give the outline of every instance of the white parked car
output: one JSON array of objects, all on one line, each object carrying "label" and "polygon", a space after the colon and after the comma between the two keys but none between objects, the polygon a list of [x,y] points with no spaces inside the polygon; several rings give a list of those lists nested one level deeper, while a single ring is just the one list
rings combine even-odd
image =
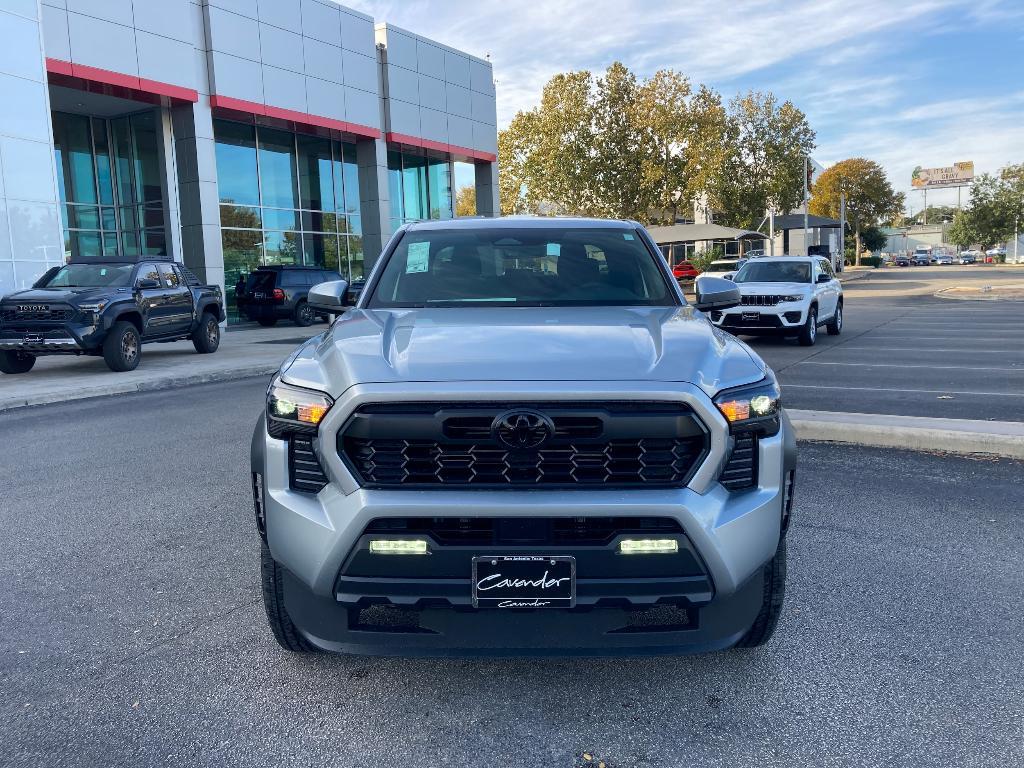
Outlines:
[{"label": "white parked car", "polygon": [[748,260],[747,258],[740,258],[738,259],[722,259],[711,262],[704,270],[702,274],[707,274],[728,279],[732,279],[738,271]]},{"label": "white parked car", "polygon": [[733,279],[740,289],[742,305],[730,309],[710,312],[710,319],[717,326],[737,334],[795,336],[801,345],[809,346],[815,344],[818,326],[825,325],[830,335],[840,335],[843,322],[843,290],[828,258],[814,256],[806,257],[784,256],[752,260],[743,266]]}]

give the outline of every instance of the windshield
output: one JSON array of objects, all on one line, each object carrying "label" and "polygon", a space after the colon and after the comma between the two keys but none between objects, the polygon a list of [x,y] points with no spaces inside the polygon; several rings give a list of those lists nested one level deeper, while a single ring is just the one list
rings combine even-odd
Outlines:
[{"label": "windshield", "polygon": [[806,262],[759,260],[748,263],[742,267],[735,277],[733,282],[742,283],[777,282],[810,283],[810,264]]},{"label": "windshield", "polygon": [[119,287],[128,286],[133,268],[133,264],[70,264],[61,268],[46,284],[45,288],[102,287]]},{"label": "windshield", "polygon": [[634,229],[624,228],[530,229],[526,228],[425,230],[407,232],[388,260],[367,304],[370,308],[442,306],[633,306],[637,305],[672,306],[679,302],[655,260]]}]

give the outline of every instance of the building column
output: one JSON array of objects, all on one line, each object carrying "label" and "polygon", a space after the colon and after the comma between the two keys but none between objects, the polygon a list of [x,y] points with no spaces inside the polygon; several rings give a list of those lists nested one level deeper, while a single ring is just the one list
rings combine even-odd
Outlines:
[{"label": "building column", "polygon": [[362,220],[364,259],[364,268],[367,274],[375,263],[393,232],[391,225],[391,207],[389,197],[387,157],[387,145],[383,139],[360,140],[356,144],[359,185],[360,208]]},{"label": "building column", "polygon": [[164,224],[167,252],[175,261],[182,262],[180,205],[178,191],[178,174],[176,168],[173,122],[169,109],[160,108],[157,113],[159,121],[157,132],[158,157],[161,161],[161,189],[164,202]]},{"label": "building column", "polygon": [[476,162],[475,167],[475,177],[476,207],[478,215],[492,217],[501,216],[498,177],[498,166],[496,162]]},{"label": "building column", "polygon": [[171,108],[172,115],[181,221],[181,261],[206,283],[219,285],[225,290],[224,260],[222,248],[215,147],[211,110],[207,96],[201,96],[201,102]]}]

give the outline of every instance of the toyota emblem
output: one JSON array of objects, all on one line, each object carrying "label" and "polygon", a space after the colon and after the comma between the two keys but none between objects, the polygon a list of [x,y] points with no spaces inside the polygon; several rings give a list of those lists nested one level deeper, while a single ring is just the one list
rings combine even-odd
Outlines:
[{"label": "toyota emblem", "polygon": [[498,415],[492,425],[492,434],[499,443],[513,450],[533,449],[539,447],[553,435],[555,430],[554,425],[550,418],[539,412],[527,410],[514,410]]}]

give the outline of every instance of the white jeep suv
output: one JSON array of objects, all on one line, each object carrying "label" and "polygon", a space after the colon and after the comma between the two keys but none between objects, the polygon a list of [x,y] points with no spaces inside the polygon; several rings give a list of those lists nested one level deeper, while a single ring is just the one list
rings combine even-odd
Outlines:
[{"label": "white jeep suv", "polygon": [[818,326],[825,325],[830,336],[841,334],[843,319],[843,292],[829,259],[820,257],[781,256],[757,259],[747,262],[733,278],[741,293],[741,305],[735,308],[710,312],[710,318],[715,325],[736,334],[796,336],[801,345],[809,346],[815,344]]}]

